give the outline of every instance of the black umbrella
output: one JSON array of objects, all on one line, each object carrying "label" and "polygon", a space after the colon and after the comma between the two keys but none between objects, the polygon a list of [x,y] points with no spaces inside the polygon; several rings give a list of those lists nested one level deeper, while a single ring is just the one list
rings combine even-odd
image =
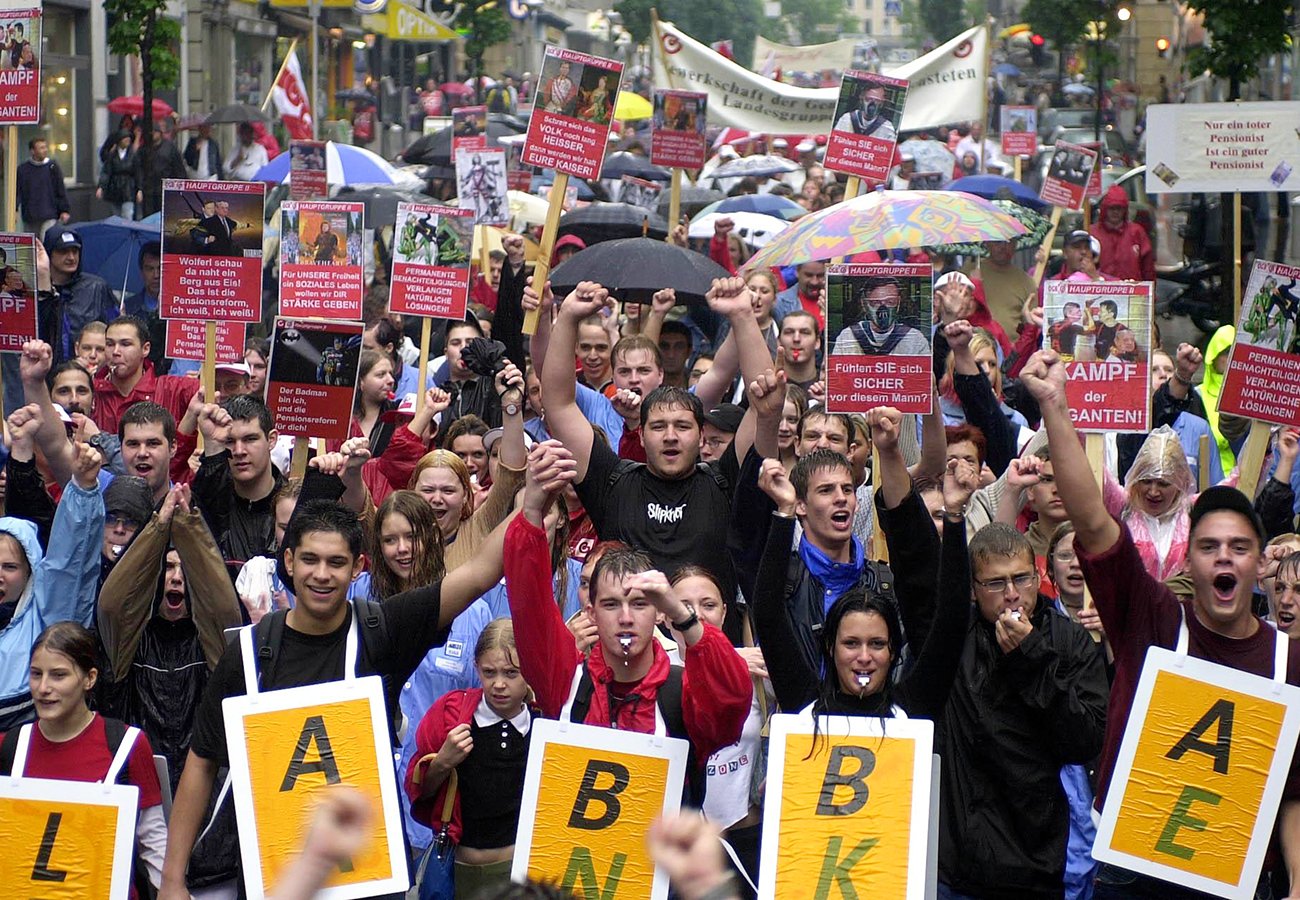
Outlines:
[{"label": "black umbrella", "polygon": [[338,101],[355,101],[362,104],[369,105],[375,105],[375,96],[368,91],[360,88],[347,88],[335,92],[335,99]]},{"label": "black umbrella", "polygon": [[258,108],[247,104],[236,103],[223,106],[214,111],[204,120],[206,124],[257,122],[269,123],[269,117]]},{"label": "black umbrella", "polygon": [[595,281],[609,289],[623,301],[646,302],[661,288],[674,288],[679,302],[702,303],[714,279],[727,277],[727,271],[708,257],[653,238],[635,237],[601,242],[578,252],[560,265],[549,276],[556,296],[565,296],[581,281]]},{"label": "black umbrella", "polygon": [[604,161],[599,178],[604,179],[619,179],[626,175],[652,181],[668,182],[672,174],[665,169],[652,165],[646,157],[626,152],[616,152],[610,154]]},{"label": "black umbrella", "polygon": [[[681,213],[692,218],[704,207],[725,199],[726,195],[722,192],[714,189],[685,184],[680,191],[680,201]],[[657,205],[657,213],[666,219],[670,211],[671,194],[668,189],[661,193]]]},{"label": "black umbrella", "polygon": [[339,189],[337,200],[344,201],[361,202],[365,204],[365,221],[370,227],[378,228],[395,223],[398,203],[430,203],[433,199],[420,192],[380,187],[372,187],[356,190],[346,187]]},{"label": "black umbrella", "polygon": [[570,211],[560,218],[558,235],[572,234],[582,239],[589,247],[595,244],[625,238],[645,236],[662,240],[668,235],[668,224],[662,217],[641,208],[622,203],[604,203],[598,202]]},{"label": "black umbrella", "polygon": [[[430,135],[422,136],[401,153],[403,158],[407,163],[433,165],[454,166],[454,157],[452,153],[452,127],[448,126]],[[487,145],[490,149],[501,146],[496,139],[521,133],[521,130],[501,119],[489,118],[486,133],[488,138]]]}]

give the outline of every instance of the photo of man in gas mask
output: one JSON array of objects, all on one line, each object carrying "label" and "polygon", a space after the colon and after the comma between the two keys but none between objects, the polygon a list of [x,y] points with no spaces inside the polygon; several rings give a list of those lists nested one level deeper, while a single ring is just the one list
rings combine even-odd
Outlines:
[{"label": "photo of man in gas mask", "polygon": [[927,356],[931,351],[929,342],[920,330],[900,320],[901,290],[897,278],[883,276],[865,278],[857,294],[862,311],[862,319],[840,331],[832,351],[834,355],[906,355]]},{"label": "photo of man in gas mask", "polygon": [[885,141],[894,141],[896,137],[896,130],[890,116],[884,86],[870,81],[862,81],[859,85],[857,96],[858,106],[841,114],[834,125],[834,130],[875,137]]}]

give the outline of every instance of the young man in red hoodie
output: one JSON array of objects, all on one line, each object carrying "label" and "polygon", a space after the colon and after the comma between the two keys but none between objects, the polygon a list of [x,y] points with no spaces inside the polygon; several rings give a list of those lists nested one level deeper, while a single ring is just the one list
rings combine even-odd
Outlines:
[{"label": "young man in red hoodie", "polygon": [[1128,220],[1129,200],[1122,186],[1114,185],[1106,193],[1101,202],[1098,220],[1089,231],[1100,242],[1101,250],[1098,266],[1102,272],[1120,280],[1155,281],[1155,254],[1147,233],[1139,224]]}]

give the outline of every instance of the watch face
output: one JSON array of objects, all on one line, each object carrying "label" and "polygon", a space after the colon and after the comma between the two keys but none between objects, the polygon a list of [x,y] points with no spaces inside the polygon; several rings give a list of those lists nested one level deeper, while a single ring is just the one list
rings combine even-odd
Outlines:
[{"label": "watch face", "polygon": [[518,414],[519,410],[519,406],[512,403],[505,406],[504,410],[506,414],[512,416]]}]

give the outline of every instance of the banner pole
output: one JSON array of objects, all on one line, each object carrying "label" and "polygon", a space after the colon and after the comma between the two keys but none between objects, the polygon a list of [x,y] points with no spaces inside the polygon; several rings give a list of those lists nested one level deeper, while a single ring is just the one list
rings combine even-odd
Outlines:
[{"label": "banner pole", "polygon": [[681,186],[683,171],[680,167],[673,167],[671,171],[669,221],[669,234],[675,228],[679,221],[681,210]]},{"label": "banner pole", "polygon": [[1210,435],[1203,434],[1199,437],[1197,450],[1198,468],[1198,490],[1203,491],[1210,486],[1210,458],[1211,446]]},{"label": "banner pole", "polygon": [[421,329],[419,365],[417,382],[416,407],[417,414],[422,411],[425,401],[425,391],[426,375],[430,353],[431,337],[431,319],[427,316],[422,318]]},{"label": "banner pole", "polygon": [[[17,232],[17,179],[18,157],[18,126],[9,124],[6,128],[5,180],[4,195],[5,210],[4,215],[5,231],[12,233]],[[38,241],[41,235],[37,235]]]},{"label": "banner pole", "polygon": [[[540,297],[544,291],[546,282],[550,270],[550,261],[557,235],[559,225],[558,221],[563,210],[563,201],[567,189],[569,177],[568,173],[556,172],[549,196],[548,211],[541,239],[537,260],[534,267],[533,285]],[[536,331],[540,310],[533,310],[526,314],[522,330],[524,334],[532,335]]]},{"label": "banner pole", "polygon": [[274,89],[278,82],[286,66],[289,59],[294,52],[299,39],[295,37],[287,50],[274,79],[272,81],[265,97],[259,108],[264,111],[270,103]]},{"label": "banner pole", "polygon": [[[1242,452],[1238,455],[1239,465],[1239,478],[1238,489],[1253,501],[1259,481],[1261,467],[1270,442],[1271,426],[1266,422],[1252,421],[1248,437]],[[1211,452],[1217,452],[1217,447]]]},{"label": "banner pole", "polygon": [[1036,263],[1033,279],[1036,287],[1041,283],[1045,270],[1054,238],[1061,216],[1061,210],[1060,206],[1054,206],[1050,220],[1051,226],[1041,245],[1046,252],[1043,259]]},{"label": "banner pole", "polygon": [[1242,267],[1242,215],[1241,192],[1233,192],[1233,272],[1234,322],[1240,321],[1242,298],[1241,271]]},{"label": "banner pole", "polygon": [[979,157],[979,172],[987,175],[986,147],[991,129],[989,122],[989,90],[988,79],[991,73],[993,47],[992,34],[993,17],[988,17],[984,23],[985,35],[985,50],[983,76],[981,80],[982,98],[980,125],[983,133],[983,137],[977,150]]},{"label": "banner pole", "polygon": [[1020,155],[1016,154],[1013,158],[1013,176],[1015,181],[1020,182],[1021,178],[1021,173],[1022,161]]},{"label": "banner pole", "polygon": [[[872,558],[886,563],[890,560],[883,527],[875,527],[872,534]],[[872,451],[872,465],[871,478],[873,490],[873,495],[877,495],[881,489],[880,482],[880,459],[878,450],[873,444]]]},{"label": "banner pole", "polygon": [[307,469],[309,438],[300,436],[294,438],[294,446],[291,463],[291,478],[303,478]]},{"label": "banner pole", "polygon": [[205,323],[205,347],[202,371],[202,379],[205,401],[209,403],[217,403],[215,379],[217,332],[217,324],[215,320],[210,320]]},{"label": "banner pole", "polygon": [[849,200],[855,198],[859,192],[861,184],[861,180],[859,176],[849,175],[847,178],[844,195],[844,200]]}]

